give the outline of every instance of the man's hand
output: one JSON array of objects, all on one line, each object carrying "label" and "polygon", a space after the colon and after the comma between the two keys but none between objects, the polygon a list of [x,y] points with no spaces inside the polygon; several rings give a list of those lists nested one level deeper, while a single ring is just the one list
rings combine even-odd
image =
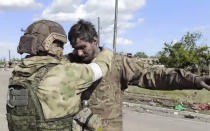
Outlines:
[{"label": "man's hand", "polygon": [[196,77],[195,83],[198,88],[204,88],[210,91],[210,75],[208,76],[204,76]]}]

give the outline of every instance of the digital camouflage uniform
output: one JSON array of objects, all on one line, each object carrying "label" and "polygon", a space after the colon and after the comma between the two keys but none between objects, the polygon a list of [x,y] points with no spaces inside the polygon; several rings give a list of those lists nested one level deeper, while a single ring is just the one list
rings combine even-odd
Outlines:
[{"label": "digital camouflage uniform", "polygon": [[[92,108],[93,113],[98,114],[102,116],[103,127],[103,131],[122,131],[122,95],[124,90],[128,88],[128,85],[134,85],[140,87],[151,89],[165,90],[182,89],[189,89],[194,88],[201,89],[195,86],[195,78],[196,76],[192,74],[181,69],[153,67],[142,61],[138,61],[134,58],[129,58],[122,55],[118,54],[113,57],[112,63],[111,72],[108,73],[103,79],[96,82],[92,85],[89,89],[82,93],[82,100],[88,100],[91,110]],[[76,61],[74,57],[71,54],[68,56],[70,61]]]},{"label": "digital camouflage uniform", "polygon": [[[7,106],[7,117],[9,130],[12,131],[67,131],[77,130],[72,129],[73,118],[76,113],[83,111],[80,106],[81,102],[81,93],[89,87],[92,83],[100,78],[110,71],[113,54],[111,51],[107,50],[102,51],[93,61],[93,63],[85,64],[67,63],[65,59],[61,59],[62,50],[61,46],[66,42],[66,36],[62,27],[56,22],[45,20],[41,20],[36,22],[35,22],[29,26],[20,40],[18,48],[18,53],[28,53],[31,55],[20,61],[20,63],[15,67],[10,79],[9,86]],[[97,115],[92,114],[94,119],[89,122],[94,122],[93,129],[99,124]]]}]

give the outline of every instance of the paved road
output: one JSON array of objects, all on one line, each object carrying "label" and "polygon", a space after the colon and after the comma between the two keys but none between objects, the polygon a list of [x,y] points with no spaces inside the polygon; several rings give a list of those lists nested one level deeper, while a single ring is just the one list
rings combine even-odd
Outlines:
[{"label": "paved road", "polygon": [[[152,114],[135,112],[136,111],[129,110],[125,108],[123,114],[124,127],[124,131],[187,131],[185,130],[194,131],[209,131],[210,129],[210,123],[197,122],[190,120],[186,120],[178,118],[165,117]],[[8,80],[11,73],[11,71],[2,71],[0,68],[0,122],[1,128],[0,126],[0,131],[8,131],[6,119],[5,115],[6,113],[5,105],[6,103],[7,90]]]},{"label": "paved road", "polygon": [[210,129],[210,123],[207,123],[189,120],[185,119],[168,117],[161,116],[147,113],[140,113],[135,111],[129,110],[124,108],[124,120],[123,118],[124,124],[124,131],[209,131]]},{"label": "paved road", "polygon": [[2,67],[1,69],[0,67],[0,124],[1,122],[0,126],[1,124],[0,129],[0,131],[8,131],[6,119],[5,113],[6,115],[6,107],[5,109],[7,94],[7,87],[9,80],[10,74],[11,76],[11,71],[3,71]]}]

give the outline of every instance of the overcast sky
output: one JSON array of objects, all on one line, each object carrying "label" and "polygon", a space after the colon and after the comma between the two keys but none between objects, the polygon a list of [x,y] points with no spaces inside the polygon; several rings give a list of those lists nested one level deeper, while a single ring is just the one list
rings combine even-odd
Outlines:
[{"label": "overcast sky", "polygon": [[[164,46],[164,41],[170,42],[180,40],[182,36],[188,32],[201,32],[203,35],[200,44],[210,46],[210,0],[119,0],[118,32],[117,47],[117,52],[128,52],[134,54],[139,51],[144,52],[150,56],[156,55],[158,51],[161,51]],[[101,46],[112,48],[113,36],[114,6],[115,0],[0,0],[0,59],[4,58],[8,58],[8,50],[11,50],[11,57],[20,58],[16,51],[20,36],[24,33],[20,31],[25,28],[33,22],[40,19],[50,19],[59,22],[64,28],[67,34],[72,25],[77,22],[80,18],[91,21],[97,28],[97,17],[100,17],[101,23]],[[72,51],[71,47],[68,42],[65,48],[65,54]]]}]

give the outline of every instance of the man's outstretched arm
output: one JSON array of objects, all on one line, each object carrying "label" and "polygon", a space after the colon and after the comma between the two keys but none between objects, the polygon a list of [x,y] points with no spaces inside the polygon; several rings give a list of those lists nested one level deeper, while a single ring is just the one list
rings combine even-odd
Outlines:
[{"label": "man's outstretched arm", "polygon": [[209,90],[210,90],[210,76],[199,76],[186,71],[182,69],[171,68],[157,67],[152,66],[142,61],[138,60],[134,58],[130,58],[124,57],[123,60],[123,73],[128,82],[128,84],[133,85],[139,86],[144,88],[153,89],[164,90],[185,89],[200,89],[205,88]]}]

